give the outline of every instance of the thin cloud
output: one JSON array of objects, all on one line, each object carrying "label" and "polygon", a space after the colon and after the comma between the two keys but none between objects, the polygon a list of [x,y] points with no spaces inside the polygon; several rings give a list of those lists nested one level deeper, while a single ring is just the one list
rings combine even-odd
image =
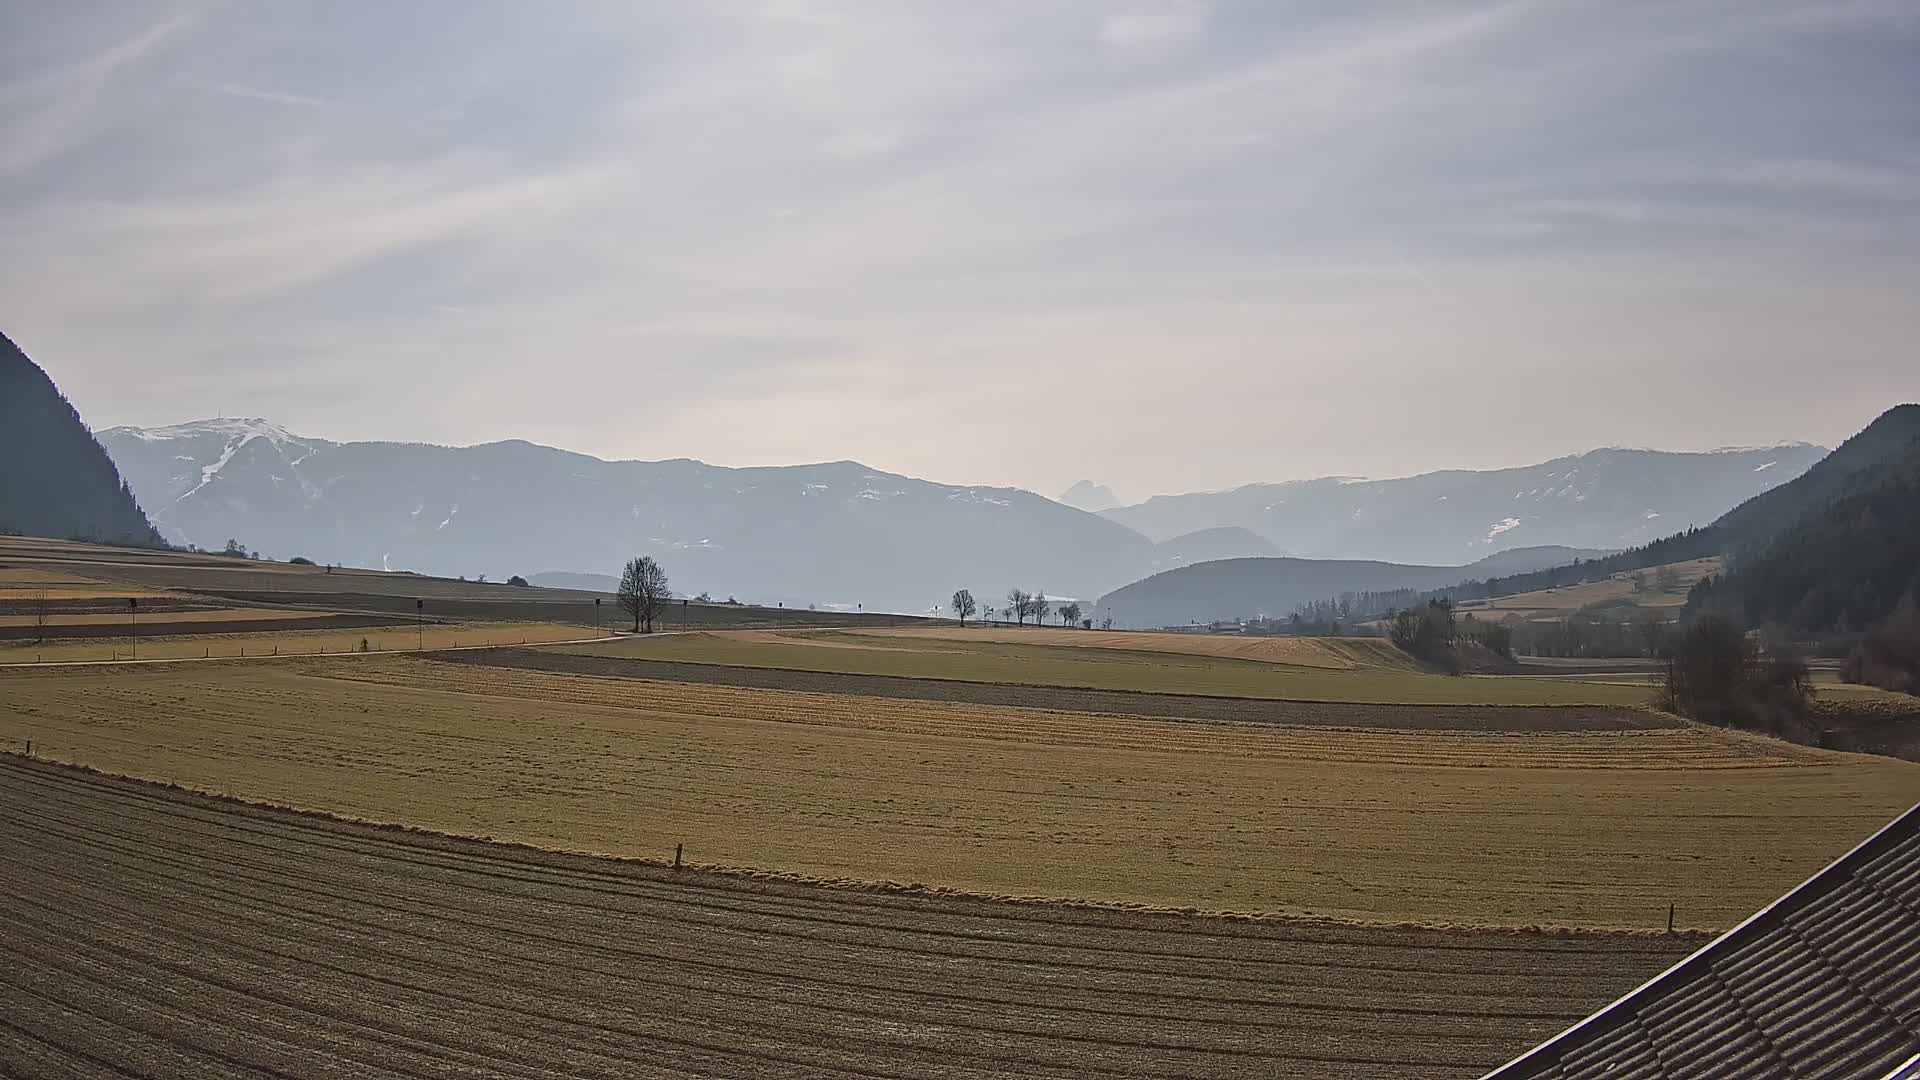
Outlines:
[{"label": "thin cloud", "polygon": [[1102,44],[1119,53],[1140,53],[1161,52],[1176,48],[1201,36],[1207,31],[1210,19],[1210,8],[1204,3],[1170,0],[1163,3],[1136,7],[1110,14],[1101,21],[1097,36]]},{"label": "thin cloud", "polygon": [[[1682,5],[1267,2],[839,6],[775,0],[735,6],[584,4],[564,23],[512,5],[479,7],[453,24],[399,10],[376,30],[318,9],[230,9],[216,25],[63,37],[31,25],[0,51],[51,65],[1,89],[0,187],[0,296],[97,424],[181,419],[220,386],[224,403],[330,436],[373,434],[471,442],[520,434],[613,456],[691,456],[733,464],[850,457],[932,478],[1059,489],[1082,476],[1146,492],[1325,473],[1405,474],[1430,462],[1506,464],[1611,442],[1830,440],[1903,379],[1920,313],[1905,297],[1920,270],[1914,139],[1887,36],[1907,32],[1912,1],[1701,0]],[[283,357],[328,374],[326,395],[269,394]],[[1354,430],[1431,430],[1431,413],[1476,416],[1434,434],[1446,445],[1354,437]],[[641,427],[579,408],[583,397],[650,401]],[[1067,403],[1057,426],[997,419],[1020,399]],[[1698,400],[1792,379],[1797,392],[1700,411]],[[238,103],[205,121],[212,92]],[[1804,379],[1808,357],[1836,378]]]},{"label": "thin cloud", "polygon": [[215,91],[223,95],[269,103],[309,107],[320,107],[330,104],[326,99],[287,92],[266,90],[237,83],[226,83],[215,87]]}]

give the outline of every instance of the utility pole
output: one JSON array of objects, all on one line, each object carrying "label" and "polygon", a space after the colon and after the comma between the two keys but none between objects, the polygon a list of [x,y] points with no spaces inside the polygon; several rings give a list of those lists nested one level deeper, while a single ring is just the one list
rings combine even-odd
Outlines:
[{"label": "utility pole", "polygon": [[595,635],[597,638],[600,622],[600,610],[602,603],[602,599],[597,596],[594,600],[594,625]]},{"label": "utility pole", "polygon": [[130,634],[132,650],[132,658],[137,660],[137,598],[129,597],[128,601],[130,613]]},{"label": "utility pole", "polygon": [[423,628],[424,598],[416,598],[416,613],[417,647],[419,651],[424,651],[424,633]]}]

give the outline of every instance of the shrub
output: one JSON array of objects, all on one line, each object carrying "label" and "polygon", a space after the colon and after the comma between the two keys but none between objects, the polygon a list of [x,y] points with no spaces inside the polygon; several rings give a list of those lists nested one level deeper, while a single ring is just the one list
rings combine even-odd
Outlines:
[{"label": "shrub", "polygon": [[507,585],[517,587],[529,587],[529,583],[527,579],[520,575],[513,575],[507,580]]},{"label": "shrub", "polygon": [[1773,734],[1799,742],[1812,742],[1813,730],[1808,714],[1812,688],[1807,667],[1803,659],[1786,651],[1762,652],[1756,642],[1731,621],[1715,614],[1697,618],[1670,641],[1663,655],[1660,703],[1666,709],[1705,723]]},{"label": "shrub", "polygon": [[290,565],[312,566],[317,565],[311,560],[302,556],[294,556],[288,560]]},{"label": "shrub", "polygon": [[1848,655],[1842,669],[1842,677],[1848,682],[1875,686],[1909,694],[1920,694],[1920,606],[1916,605],[1914,596],[1910,593],[1888,618],[1870,630]]},{"label": "shrub", "polygon": [[1415,658],[1443,667],[1451,674],[1459,674],[1461,664],[1453,646],[1457,635],[1452,606],[1448,602],[1436,599],[1421,608],[1403,610],[1396,614],[1389,628],[1389,638],[1395,645]]}]

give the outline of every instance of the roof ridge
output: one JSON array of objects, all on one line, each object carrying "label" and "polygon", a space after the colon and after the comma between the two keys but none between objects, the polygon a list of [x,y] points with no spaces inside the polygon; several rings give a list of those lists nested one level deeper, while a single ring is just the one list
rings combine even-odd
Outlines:
[{"label": "roof ridge", "polygon": [[[1751,944],[1760,944],[1775,928],[1790,928],[1788,918],[1849,882],[1878,885],[1874,880],[1857,872],[1871,869],[1881,858],[1920,836],[1920,803],[1915,804],[1793,889],[1678,962],[1585,1019],[1485,1075],[1483,1079],[1535,1077],[1564,1061],[1567,1055],[1631,1022],[1638,1024],[1642,1006],[1693,980],[1699,970],[1716,971],[1718,961]],[[1907,915],[1920,919],[1912,904],[1884,889],[1874,890],[1894,900]]]}]

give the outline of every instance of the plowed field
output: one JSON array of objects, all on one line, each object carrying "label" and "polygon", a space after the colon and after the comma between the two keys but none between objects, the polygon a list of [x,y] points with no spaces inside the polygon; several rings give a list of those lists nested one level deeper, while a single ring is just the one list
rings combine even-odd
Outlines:
[{"label": "plowed field", "polygon": [[[878,646],[890,638],[901,638],[907,643],[935,640],[1047,646],[1057,648],[1084,648],[1216,657],[1329,670],[1351,670],[1362,666],[1412,670],[1416,665],[1382,638],[1333,638],[1275,637],[1043,628],[935,626],[902,630],[861,630],[857,636]],[[814,634],[781,634],[782,639],[806,644]]]},{"label": "plowed field", "polygon": [[1376,922],[1661,927],[1672,901],[1683,926],[1725,927],[1771,900],[1920,796],[1920,767],[1694,728],[1537,733],[1353,730],[1180,720],[561,675],[390,657],[344,659],[0,671],[0,740],[34,740],[40,755],[237,796],[554,848],[657,858],[683,842],[691,861],[839,881],[921,883],[991,896],[1079,898],[1168,908],[1310,914]]},{"label": "plowed field", "polygon": [[1653,974],[1698,942],[1683,938],[1400,931],[893,896],[763,882],[489,845],[286,814],[0,756],[0,1076],[45,1078],[436,1077],[745,1077],[987,1080],[1006,1077],[1171,1077],[1462,1078],[1476,1076]]},{"label": "plowed field", "polygon": [[[1033,630],[1024,639],[1017,631],[985,630],[979,638],[955,637],[955,628],[944,631],[881,633],[866,631],[746,631],[681,633],[560,647],[565,651],[603,658],[715,664],[754,668],[985,683],[1289,700],[1432,705],[1644,705],[1652,697],[1647,688],[1551,679],[1490,676],[1450,677],[1410,669],[1404,662],[1334,642],[1300,653],[1315,664],[1281,662],[1273,651],[1264,659],[1220,654],[1220,644],[1201,643],[1208,651],[1179,650],[1180,634],[1114,634],[1129,647],[1090,647],[1083,642],[1106,632]],[[1074,637],[1076,644],[1051,643],[1061,636]],[[1248,640],[1247,647],[1273,644]]]}]

